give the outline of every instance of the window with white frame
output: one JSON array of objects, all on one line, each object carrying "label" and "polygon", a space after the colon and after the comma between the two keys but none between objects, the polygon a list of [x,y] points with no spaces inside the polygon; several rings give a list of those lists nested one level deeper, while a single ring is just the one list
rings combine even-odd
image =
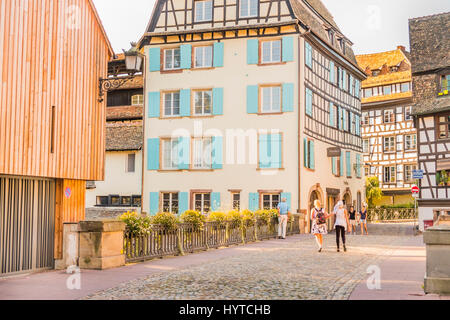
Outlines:
[{"label": "window with white frame", "polygon": [[210,212],[211,208],[211,193],[195,193],[193,194],[194,202],[194,210],[199,212],[203,214],[206,214]]},{"label": "window with white frame", "polygon": [[175,139],[164,139],[163,142],[163,169],[166,170],[173,170],[178,169],[178,139],[174,138]]},{"label": "window with white frame", "polygon": [[211,46],[198,46],[200,47],[195,47],[194,56],[195,54],[195,60],[194,67],[197,68],[208,68],[212,67],[213,59],[213,47]]},{"label": "window with white frame", "polygon": [[384,137],[383,140],[383,151],[386,152],[395,152],[396,148],[395,147],[395,138],[394,136],[390,136],[388,137]]},{"label": "window with white frame", "polygon": [[209,137],[205,138],[193,138],[193,169],[212,169],[212,139]]},{"label": "window with white frame", "polygon": [[169,212],[167,213],[178,214],[179,212],[179,194],[176,192],[166,192],[161,194],[162,205],[161,208],[163,212]]},{"label": "window with white frame", "polygon": [[395,121],[395,114],[393,110],[385,110],[384,113],[384,123],[394,123]]},{"label": "window with white frame", "polygon": [[170,92],[164,93],[164,116],[167,117],[179,116],[180,114],[180,95],[179,91],[175,91],[177,92]]},{"label": "window with white frame", "polygon": [[212,7],[213,1],[211,0],[206,0],[204,1],[195,1],[195,22],[199,22],[210,21],[212,20]]},{"label": "window with white frame", "polygon": [[394,166],[387,166],[389,167],[384,167],[384,183],[395,183],[396,181],[396,167]]},{"label": "window with white frame", "polygon": [[133,95],[131,99],[131,102],[132,106],[143,105],[144,101],[144,96],[142,95]]},{"label": "window with white frame", "polygon": [[271,63],[276,63],[281,62],[281,40],[275,40],[271,41],[263,41],[261,44],[261,49],[262,53],[261,58],[261,62],[262,64]]},{"label": "window with white frame", "polygon": [[240,205],[241,197],[239,192],[233,192],[232,195],[232,204],[233,210],[241,211],[240,210]]},{"label": "window with white frame", "polygon": [[363,112],[362,115],[362,125],[369,125],[369,113],[367,112]]},{"label": "window with white frame", "polygon": [[412,108],[410,105],[409,107],[405,107],[405,121],[413,120],[412,112]]},{"label": "window with white frame", "polygon": [[195,91],[194,96],[194,115],[199,116],[204,116],[211,115],[212,113],[212,91],[210,90],[203,90],[199,91]]},{"label": "window with white frame", "polygon": [[181,61],[180,48],[173,48],[171,49],[165,49],[164,52],[164,70],[175,70],[180,69],[181,65]]},{"label": "window with white frame", "polygon": [[366,177],[370,176],[370,167],[364,167],[364,176]]},{"label": "window with white frame", "polygon": [[274,113],[281,112],[281,87],[279,86],[269,86],[265,87],[261,87],[261,112],[264,113]]},{"label": "window with white frame", "polygon": [[258,12],[258,0],[240,0],[240,18],[254,17],[257,16]]},{"label": "window with white frame", "polygon": [[407,182],[412,182],[414,181],[413,176],[413,174],[412,174],[414,170],[417,170],[417,165],[405,165],[404,168],[404,181]]},{"label": "window with white frame", "polygon": [[363,142],[363,153],[369,153],[370,144],[369,139],[364,139]]},{"label": "window with white frame", "polygon": [[265,210],[277,209],[279,202],[280,204],[281,198],[280,200],[281,195],[279,194],[263,194],[262,197],[262,206],[264,210]]},{"label": "window with white frame", "polygon": [[135,156],[137,156],[133,153],[134,154],[128,154],[127,157],[127,172],[130,173],[134,173],[135,171]]},{"label": "window with white frame", "polygon": [[408,151],[415,150],[416,148],[417,143],[416,139],[417,139],[415,134],[413,135],[405,135],[405,150]]}]

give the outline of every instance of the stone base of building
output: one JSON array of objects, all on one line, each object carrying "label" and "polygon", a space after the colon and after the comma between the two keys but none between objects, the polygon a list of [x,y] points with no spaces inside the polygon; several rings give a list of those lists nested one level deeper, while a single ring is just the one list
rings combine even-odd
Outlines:
[{"label": "stone base of building", "polygon": [[433,294],[450,295],[450,279],[432,278],[427,278],[426,276],[424,284],[424,290],[426,294]]}]

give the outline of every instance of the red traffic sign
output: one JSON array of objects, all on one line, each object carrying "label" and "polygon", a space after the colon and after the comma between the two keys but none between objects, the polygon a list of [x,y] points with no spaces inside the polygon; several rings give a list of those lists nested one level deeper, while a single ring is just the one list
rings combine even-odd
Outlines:
[{"label": "red traffic sign", "polygon": [[417,185],[413,185],[411,189],[412,193],[414,194],[418,194],[420,190],[418,186]]}]

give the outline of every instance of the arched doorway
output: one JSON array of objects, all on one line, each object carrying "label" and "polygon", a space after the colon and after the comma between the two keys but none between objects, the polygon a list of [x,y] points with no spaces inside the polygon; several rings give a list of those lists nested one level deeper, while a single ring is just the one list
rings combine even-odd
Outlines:
[{"label": "arched doorway", "polygon": [[319,200],[324,208],[325,208],[323,193],[321,189],[319,184],[317,184],[310,189],[309,196],[309,203],[306,222],[307,220],[307,231],[310,232],[311,230],[311,212],[314,207],[314,204],[315,200]]},{"label": "arched doorway", "polygon": [[350,211],[350,207],[352,206],[352,197],[350,191],[348,191],[344,194],[343,199],[344,203],[348,211],[349,209]]}]

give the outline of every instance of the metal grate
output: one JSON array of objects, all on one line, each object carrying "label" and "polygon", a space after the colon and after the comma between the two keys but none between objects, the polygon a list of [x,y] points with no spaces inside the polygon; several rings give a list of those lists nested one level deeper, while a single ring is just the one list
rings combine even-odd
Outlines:
[{"label": "metal grate", "polygon": [[0,177],[0,275],[51,268],[54,264],[54,241],[55,219],[55,182],[51,180],[16,177]]}]

